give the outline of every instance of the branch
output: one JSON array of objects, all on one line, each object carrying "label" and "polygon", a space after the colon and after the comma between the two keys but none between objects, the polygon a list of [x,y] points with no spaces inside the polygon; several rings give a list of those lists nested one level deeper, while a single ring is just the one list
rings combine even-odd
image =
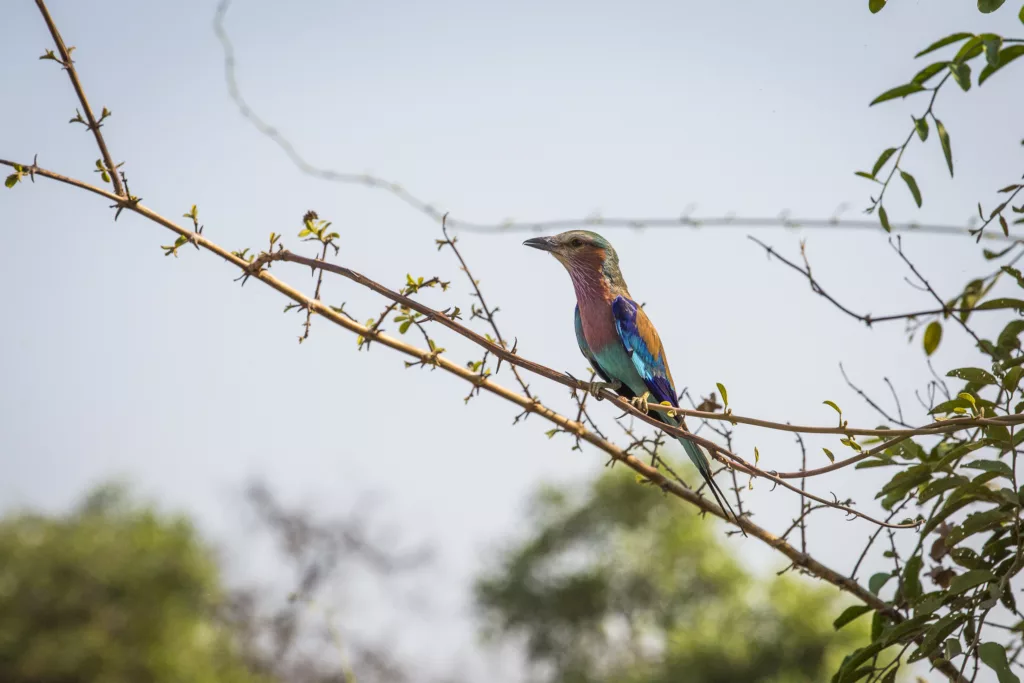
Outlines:
[{"label": "branch", "polygon": [[[899,419],[894,418],[887,412],[876,402],[850,380],[846,373],[842,363],[840,363],[839,367],[845,382],[853,390],[873,408],[886,420],[892,423],[899,424],[909,429],[913,429],[910,425],[904,422],[901,414]],[[892,389],[894,398],[896,396],[895,391],[889,382],[890,389]],[[888,384],[888,378],[884,379]],[[899,406],[897,398],[897,408]]]},{"label": "branch", "polygon": [[[890,244],[904,262],[912,272],[936,301],[945,306],[944,301],[938,294],[927,279],[919,272],[912,262],[903,251],[901,239],[897,236],[895,242],[890,238]],[[962,317],[956,315],[952,316],[969,335],[974,338],[975,342],[980,345],[981,340],[975,332],[970,328]],[[946,309],[941,312],[960,312],[961,309]],[[982,310],[992,310],[990,309],[979,309]]]},{"label": "branch", "polygon": [[[499,345],[503,348],[508,348],[506,343],[494,318],[497,309],[491,309],[487,304],[479,285],[479,281],[473,276],[465,260],[456,245],[457,239],[449,236],[447,229],[447,215],[442,217],[441,223],[444,240],[438,240],[438,250],[445,246],[450,247],[460,264],[461,268],[471,283],[477,299],[480,303],[480,310],[473,310],[471,315],[484,319],[490,326]],[[526,382],[522,378],[515,366],[511,364],[512,372],[524,393],[529,399],[533,397]],[[585,410],[581,401],[580,406],[581,415]],[[495,374],[500,370],[500,360]],[[480,372],[484,372],[483,365]]]},{"label": "branch", "polygon": [[[807,278],[813,292],[823,297],[845,314],[865,324],[870,327],[874,323],[910,319],[922,316],[968,312],[974,312],[978,309],[968,309],[948,307],[943,304],[942,308],[878,316],[858,313],[848,308],[828,293],[824,289],[812,274],[810,268],[806,266],[802,267],[786,258],[773,248],[754,237],[747,235],[749,239],[761,246],[766,252],[769,258],[774,257],[792,269],[800,273]],[[1014,244],[1022,244],[1024,241],[1014,240]]]},{"label": "branch", "polygon": [[[443,313],[400,294],[348,268],[327,262],[318,261],[282,249],[271,254],[262,253],[253,265],[279,261],[284,261],[318,267],[347,278],[389,299],[414,310],[484,348],[505,361],[573,389],[587,390],[588,384],[535,362],[525,359],[452,320]],[[649,410],[704,419],[746,424],[788,432],[844,435],[889,436],[894,438],[883,445],[882,450],[912,436],[941,434],[979,426],[1006,425],[1024,423],[1024,415],[1012,415],[989,418],[964,417],[937,421],[917,429],[865,429],[842,426],[836,427],[803,426],[772,422],[755,418],[687,409],[650,403]],[[713,442],[701,438],[683,429],[669,426],[642,412],[608,389],[601,391],[602,398],[609,399],[625,411],[674,436],[691,440],[708,449],[724,454],[756,473],[758,470]],[[785,478],[811,476],[811,472],[823,472],[839,469],[840,463],[828,467],[779,475]],[[849,459],[851,464],[879,451],[874,449]]]},{"label": "branch", "polygon": [[[837,470],[876,454],[912,436],[942,434],[974,427],[995,425],[1006,426],[1024,423],[1024,415],[1012,415],[989,418],[966,417],[937,421],[919,428],[896,430],[791,425],[732,414],[725,414],[650,404],[649,410],[698,418],[744,424],[788,432],[844,435],[889,436],[894,437],[873,449],[821,468],[791,472],[768,472],[755,467],[719,445],[685,430],[667,425],[635,408],[627,401],[606,389],[600,395],[635,417],[673,436],[691,440],[712,452],[723,455],[727,464],[738,468],[746,473],[775,480],[809,477]],[[220,247],[214,252],[233,262],[244,263],[247,276],[260,271],[264,265],[273,261],[288,261],[341,275],[425,316],[426,320],[437,322],[484,348],[503,360],[575,390],[588,390],[588,384],[524,358],[453,321],[443,313],[389,289],[350,269],[319,259],[304,257],[282,249],[271,254],[264,253],[250,264]],[[137,201],[128,201],[96,186],[32,165],[0,159],[0,165],[24,169],[29,172],[83,189],[116,202],[115,206],[132,210],[170,229],[198,246],[209,242],[206,238],[159,216]]]},{"label": "branch", "polygon": [[[525,412],[538,414],[609,454],[613,459],[624,463],[661,489],[695,505],[703,511],[717,515],[770,545],[789,558],[794,565],[853,594],[875,610],[884,613],[898,624],[903,617],[883,601],[853,581],[837,573],[745,518],[730,520],[720,508],[677,483],[669,480],[658,470],[645,464],[583,426],[541,405],[539,401],[516,393],[450,361],[440,355],[440,351],[421,349],[385,335],[323,305],[320,301],[310,298],[269,274],[263,266],[270,261],[251,263],[236,253],[229,252],[202,235],[199,230],[187,230],[142,205],[140,200],[130,196],[127,186],[111,164],[111,176],[117,180],[114,193],[39,168],[35,161],[31,166],[0,162],[15,167],[19,174],[26,167],[33,180],[36,174],[70,184],[112,200],[119,213],[127,209],[171,230],[200,249],[211,251],[241,270],[244,280],[253,277],[280,292],[310,312],[319,314],[339,326],[405,354],[419,359],[420,364],[439,367],[469,382],[522,407]],[[62,45],[41,0],[36,0],[58,42]],[[956,677],[955,672],[950,673],[946,662],[936,661],[936,666],[950,677]],[[97,143],[106,151],[101,137],[97,136]],[[322,259],[312,265],[323,267]],[[69,51],[63,49],[62,56],[66,58]],[[81,90],[74,77],[75,90]],[[640,414],[641,419],[650,420],[649,416]]]},{"label": "branch", "polygon": [[[232,0],[221,0],[215,12],[213,29],[223,48],[225,81],[229,95],[242,115],[260,133],[279,147],[300,172],[320,180],[380,189],[436,222],[447,216],[447,226],[455,230],[492,235],[511,233],[560,231],[581,228],[623,229],[676,228],[809,228],[846,229],[880,231],[881,227],[875,220],[845,220],[836,215],[829,218],[792,218],[786,210],[773,217],[740,217],[731,215],[694,217],[687,211],[673,217],[604,217],[596,216],[527,222],[506,221],[497,223],[477,222],[455,218],[413,194],[397,183],[372,174],[345,172],[319,167],[309,162],[277,128],[264,121],[244,98],[237,80],[234,47],[223,25]],[[962,236],[971,235],[971,225],[927,224],[909,222],[890,225],[893,231]],[[1007,237],[997,234],[986,234],[984,238],[995,241],[1009,241]]]},{"label": "branch", "polygon": [[[526,360],[456,323],[444,314],[383,286],[350,269],[321,260],[296,255],[282,248],[272,254],[265,252],[251,262],[217,245],[201,234],[178,225],[141,204],[140,200],[126,200],[100,188],[74,180],[71,185],[87,188],[94,193],[116,201],[115,206],[135,212],[173,231],[198,247],[209,250],[243,270],[243,281],[249,277],[257,277],[293,300],[306,310],[332,319],[365,339],[373,340],[390,339],[378,333],[374,326],[363,326],[325,306],[321,302],[309,298],[268,274],[264,266],[273,261],[288,261],[342,275],[365,287],[424,315],[429,320],[435,321],[482,346],[507,361],[575,389],[583,389],[586,385],[542,365]],[[627,402],[615,397],[616,402],[640,419],[673,435],[693,441],[714,454],[721,454],[725,463],[753,476],[763,477],[818,502],[871,522],[896,528],[910,528],[917,524],[890,525],[845,505],[810,494],[784,481],[786,477],[761,470],[715,443],[679,428],[671,427],[636,409]],[[442,359],[437,350],[408,352],[411,347],[396,340],[385,345],[416,356],[423,365],[437,366]],[[486,389],[488,380],[477,373],[453,364],[459,370],[458,375],[463,378],[472,377],[474,384]],[[63,181],[67,177],[33,166],[34,174]],[[525,413],[539,412],[541,405],[536,399],[520,397],[534,409],[523,405]],[[557,420],[551,420],[564,430],[582,436]],[[22,165],[0,159],[0,164],[16,167]],[[572,423],[580,430],[589,434],[580,423]],[[569,422],[567,418],[558,416],[559,420]],[[717,420],[722,417],[711,413]]]},{"label": "branch", "polygon": [[102,124],[95,117],[89,104],[68,49],[65,44],[43,0],[36,0],[37,6],[42,15],[52,37],[60,57],[59,61],[67,72],[86,117],[87,127],[93,134],[114,187],[116,195],[122,197],[127,195],[100,129]]}]

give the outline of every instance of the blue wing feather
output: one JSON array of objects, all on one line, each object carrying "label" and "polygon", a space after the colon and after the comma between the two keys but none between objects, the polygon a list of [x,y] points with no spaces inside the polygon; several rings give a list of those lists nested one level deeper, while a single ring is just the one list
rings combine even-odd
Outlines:
[{"label": "blue wing feather", "polygon": [[[622,296],[618,296],[612,303],[612,311],[618,335],[645,385],[658,402],[668,401],[673,407],[678,405],[673,385],[660,342],[646,318],[641,324],[638,320],[639,308],[636,303]],[[652,339],[644,338],[653,335]]]},{"label": "blue wing feather", "polygon": [[[647,388],[658,402],[668,401],[672,406],[678,406],[673,383],[663,347],[653,325],[636,303],[619,295],[612,303],[612,313],[618,335],[632,362]],[[678,438],[687,455],[709,487],[716,501],[722,509],[738,519],[713,477],[709,463],[699,445],[687,439]],[[656,418],[673,426],[685,426],[680,420],[657,412]]]}]

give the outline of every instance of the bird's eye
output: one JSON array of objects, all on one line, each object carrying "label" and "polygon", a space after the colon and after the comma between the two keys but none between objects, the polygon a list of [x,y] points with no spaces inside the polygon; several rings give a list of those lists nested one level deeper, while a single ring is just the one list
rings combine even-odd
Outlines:
[{"label": "bird's eye", "polygon": [[578,238],[573,238],[571,242],[571,246],[578,248],[584,245],[582,239]]}]

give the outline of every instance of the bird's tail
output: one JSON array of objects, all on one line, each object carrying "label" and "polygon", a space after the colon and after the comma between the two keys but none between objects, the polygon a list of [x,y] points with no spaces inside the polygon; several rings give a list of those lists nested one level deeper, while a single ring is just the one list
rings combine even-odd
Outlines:
[{"label": "bird's tail", "polygon": [[[707,485],[716,501],[725,513],[738,522],[739,518],[726,500],[725,495],[714,480],[709,463],[700,446],[692,441],[679,437],[679,441],[690,460],[694,465]],[[675,426],[680,426],[677,420],[664,416],[666,420]]]}]

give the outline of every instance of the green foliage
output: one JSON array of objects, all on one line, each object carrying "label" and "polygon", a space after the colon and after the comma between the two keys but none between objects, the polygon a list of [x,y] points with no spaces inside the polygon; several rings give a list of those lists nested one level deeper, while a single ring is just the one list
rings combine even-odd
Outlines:
[{"label": "green foliage", "polygon": [[118,488],[100,488],[72,513],[58,518],[23,513],[0,521],[0,650],[0,670],[5,683],[108,683],[153,682],[236,683],[264,681],[249,672],[235,652],[230,636],[213,616],[221,593],[217,568],[210,550],[201,544],[194,529],[185,520],[163,517],[151,510],[132,506]]},{"label": "green foliage", "polygon": [[941,146],[951,177],[954,175],[951,145],[949,135],[944,125],[939,119],[935,118],[934,121],[936,127],[936,131],[939,137]]},{"label": "green foliage", "polygon": [[13,167],[15,172],[5,177],[5,187],[8,189],[12,189],[21,179],[28,172],[21,166],[16,163]]},{"label": "green foliage", "polygon": [[719,542],[718,527],[681,509],[676,503],[636,484],[628,472],[612,469],[580,495],[557,488],[544,488],[535,496],[530,515],[531,536],[505,553],[499,565],[477,581],[477,603],[492,637],[525,642],[528,658],[552,681],[568,683],[626,682],[667,683],[671,681],[820,683],[834,670],[843,651],[866,640],[867,623],[852,623],[851,611],[843,612],[837,592],[788,576],[757,579],[749,575]]},{"label": "green foliage", "polygon": [[[1024,394],[1020,390],[1024,361],[1020,337],[1024,330],[1024,294],[993,293],[998,283],[1024,289],[1024,277],[1014,265],[1024,254],[1021,241],[999,250],[982,249],[985,260],[999,262],[997,271],[973,278],[936,313],[908,316],[911,336],[922,330],[923,353],[934,361],[944,336],[961,329],[973,341],[980,358],[970,366],[950,369],[932,383],[928,409],[938,420],[968,417],[997,421],[969,430],[903,440],[856,467],[892,467],[897,470],[877,494],[883,508],[894,511],[916,506],[923,521],[913,548],[885,551],[894,568],[871,575],[867,588],[886,601],[888,612],[873,612],[870,644],[849,654],[831,680],[835,683],[859,680],[884,683],[894,679],[902,663],[927,659],[952,681],[961,670],[968,680],[975,680],[980,662],[993,671],[1001,683],[1020,681],[1011,668],[1021,666],[1017,660],[1023,646],[1024,618],[1014,602],[1024,561],[1024,546],[1021,542],[1024,490],[1017,478],[1017,458],[1024,430],[997,420],[1024,412]],[[917,53],[916,58],[956,48],[952,57],[927,64],[908,81],[882,92],[870,105],[929,93],[927,108],[912,116],[913,126],[901,145],[885,147],[869,172],[855,172],[876,184],[867,212],[877,211],[883,228],[891,228],[883,199],[897,171],[918,208],[923,204],[921,187],[904,166],[914,137],[926,144],[932,123],[948,172],[955,175],[950,133],[933,109],[940,89],[950,80],[969,93],[975,71],[979,87],[1024,53],[1024,39],[959,31],[936,41]],[[1024,223],[1024,202],[1015,205],[1024,186],[1016,181],[1000,189],[996,205],[986,213],[978,202],[979,226],[970,230],[979,242],[996,223],[1004,237],[1012,237],[1010,226]],[[866,608],[854,605],[836,619],[837,629],[868,612]],[[1000,9],[1003,0],[978,0],[978,9],[986,14]],[[972,328],[976,312],[984,312],[988,340]],[[903,648],[887,665],[878,656],[894,644]],[[938,297],[922,276],[917,277],[926,290]],[[885,3],[871,3],[871,12],[877,12]]]},{"label": "green foliage", "polygon": [[983,13],[992,13],[1004,4],[1005,0],[978,0],[977,2],[979,10]]},{"label": "green foliage", "polygon": [[924,348],[926,355],[930,356],[936,351],[941,341],[943,331],[942,324],[936,320],[929,323],[926,329],[923,339]]}]

